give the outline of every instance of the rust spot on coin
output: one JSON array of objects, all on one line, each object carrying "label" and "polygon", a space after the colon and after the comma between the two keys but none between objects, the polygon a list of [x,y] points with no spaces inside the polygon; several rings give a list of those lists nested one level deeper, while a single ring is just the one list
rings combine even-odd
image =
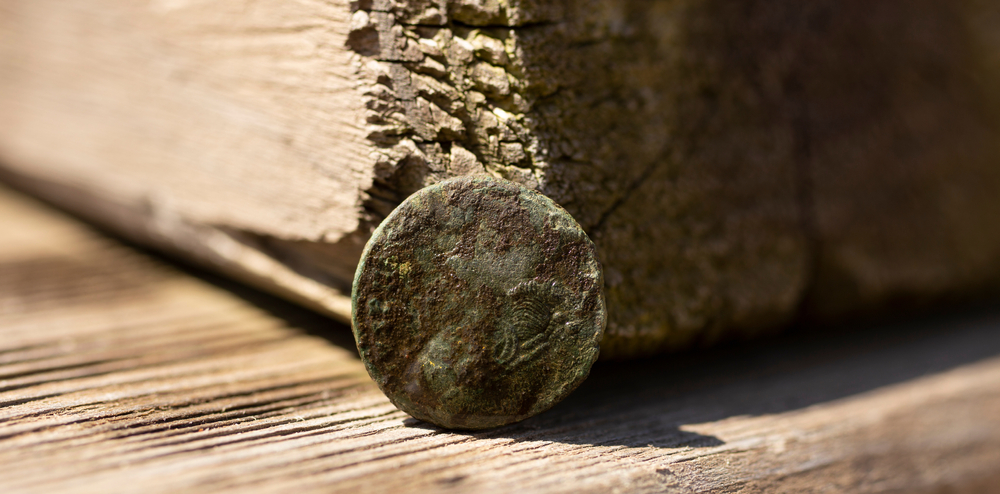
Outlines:
[{"label": "rust spot on coin", "polygon": [[481,429],[512,423],[544,411],[565,397],[584,380],[597,356],[606,321],[601,268],[592,242],[569,214],[544,195],[511,182],[483,177],[463,177],[435,184],[410,196],[377,228],[366,247],[353,286],[353,328],[361,357],[373,379],[396,406],[417,418],[448,428]]}]

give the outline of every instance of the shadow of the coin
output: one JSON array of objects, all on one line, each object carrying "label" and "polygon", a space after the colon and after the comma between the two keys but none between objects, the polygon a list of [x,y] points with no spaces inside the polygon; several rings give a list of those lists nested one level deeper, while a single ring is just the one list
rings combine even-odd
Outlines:
[{"label": "shadow of the coin", "polygon": [[460,431],[444,429],[429,423],[413,418],[408,418],[403,421],[405,427],[465,436],[478,439],[487,439],[506,438],[518,442],[538,441],[571,444],[604,445],[612,446],[621,445],[632,447],[676,448],[683,447],[705,447],[722,445],[724,442],[715,437],[681,430],[676,427],[661,428],[639,431],[633,440],[615,440],[604,442],[587,441],[581,433],[581,429],[588,429],[594,436],[609,433],[610,429],[601,427],[593,423],[573,423],[557,426],[536,423],[531,419],[522,423],[485,431]]},{"label": "shadow of the coin", "polygon": [[[520,423],[492,430],[465,434],[479,438],[508,438],[518,441],[541,441],[608,446],[675,448],[721,445],[720,439],[683,430],[685,425],[718,421],[731,417],[777,414],[845,398],[1000,355],[1000,305],[898,322],[891,325],[860,325],[831,328],[811,332],[806,327],[779,337],[705,351],[626,362],[598,362],[587,381],[569,397],[549,411]],[[408,423],[411,427],[431,427],[416,420]]]}]

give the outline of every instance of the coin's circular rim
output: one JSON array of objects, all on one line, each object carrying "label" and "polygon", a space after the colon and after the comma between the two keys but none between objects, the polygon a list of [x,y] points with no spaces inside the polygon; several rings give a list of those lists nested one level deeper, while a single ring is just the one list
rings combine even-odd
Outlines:
[{"label": "coin's circular rim", "polygon": [[[606,330],[607,320],[603,267],[597,255],[596,246],[577,221],[563,208],[547,196],[537,191],[511,181],[484,175],[456,177],[432,184],[417,191],[406,198],[375,228],[364,249],[353,279],[351,300],[352,306],[351,318],[352,330],[361,359],[373,380],[394,405],[415,418],[449,429],[477,430],[497,427],[520,421],[548,410],[564,399],[588,377],[593,364],[597,361],[600,350],[600,343]],[[522,194],[532,195],[547,207],[564,214],[579,231],[589,248],[597,268],[597,307],[595,313],[598,328],[593,341],[593,351],[589,360],[576,372],[570,374],[575,378],[570,382],[563,383],[559,393],[550,397],[547,402],[535,407],[525,416],[498,416],[494,422],[480,426],[473,426],[446,424],[420,409],[401,400],[385,389],[379,377],[382,373],[365,358],[361,345],[362,339],[359,331],[358,316],[358,286],[364,272],[370,251],[384,236],[386,231],[407,208],[422,197],[441,190],[458,182],[494,184],[514,187]]]}]

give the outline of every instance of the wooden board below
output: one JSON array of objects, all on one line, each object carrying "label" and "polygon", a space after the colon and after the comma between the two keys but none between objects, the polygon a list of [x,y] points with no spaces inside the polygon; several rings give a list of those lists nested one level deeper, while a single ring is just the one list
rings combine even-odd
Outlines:
[{"label": "wooden board below", "polygon": [[475,434],[444,431],[416,421],[395,409],[367,377],[346,327],[269,297],[183,268],[122,244],[12,192],[0,189],[0,456],[2,492],[665,492],[1000,492],[1000,310],[983,310],[884,327],[804,330],[781,338],[706,352],[626,363],[598,363],[585,385],[555,409],[520,424]]}]

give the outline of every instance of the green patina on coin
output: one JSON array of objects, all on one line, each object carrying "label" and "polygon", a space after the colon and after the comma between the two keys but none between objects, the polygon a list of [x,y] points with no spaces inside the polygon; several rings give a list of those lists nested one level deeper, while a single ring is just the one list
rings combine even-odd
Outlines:
[{"label": "green patina on coin", "polygon": [[606,321],[602,274],[593,243],[565,210],[543,195],[513,183],[496,179],[463,177],[430,186],[409,197],[376,229],[364,252],[353,285],[353,327],[360,354],[372,378],[395,405],[415,417],[448,428],[477,429],[499,426],[521,420],[546,410],[566,396],[584,380],[597,356]]}]

